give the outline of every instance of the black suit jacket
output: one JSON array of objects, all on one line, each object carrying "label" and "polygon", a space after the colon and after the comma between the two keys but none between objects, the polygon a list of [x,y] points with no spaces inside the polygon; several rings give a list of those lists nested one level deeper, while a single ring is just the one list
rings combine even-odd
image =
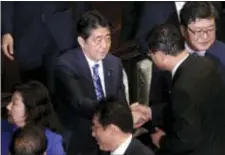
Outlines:
[{"label": "black suit jacket", "polygon": [[154,153],[147,147],[138,140],[134,138],[133,138],[127,149],[124,154],[125,155],[154,155]]},{"label": "black suit jacket", "polygon": [[196,155],[210,155],[215,154],[220,155],[225,154],[224,150],[225,134],[224,135],[225,124],[223,120],[225,108],[225,89],[221,78],[214,63],[208,59],[200,57],[189,56],[178,68],[173,78],[170,102],[167,106],[165,115],[166,121],[165,128],[166,136],[163,137],[160,142],[161,150],[169,154]]},{"label": "black suit jacket", "polygon": [[[59,116],[64,126],[75,131],[71,143],[74,143],[73,148],[81,152],[86,151],[93,148],[97,148],[97,144],[91,134],[91,130],[92,120],[94,109],[97,104],[97,99],[93,83],[91,72],[87,61],[82,50],[80,48],[72,49],[62,55],[58,59],[56,67],[56,96],[55,98],[58,103],[56,107]],[[105,83],[106,97],[113,97],[119,100],[125,100],[125,95],[123,82],[122,65],[120,60],[114,56],[109,54],[103,60],[104,77]]]},{"label": "black suit jacket", "polygon": [[[163,71],[159,70],[153,63],[152,74],[152,80],[150,88],[151,92],[150,93],[150,105],[153,105],[155,113],[154,112],[153,119],[153,124],[157,126],[163,126],[164,123],[167,123],[163,121],[163,115],[164,111],[161,109],[164,109],[169,101],[169,95],[171,91],[171,76],[170,72],[166,71]],[[221,76],[224,83],[225,85],[225,45],[224,43],[217,40],[216,40],[208,50],[206,51],[205,56],[206,57],[211,60],[216,64],[217,68],[219,71]],[[157,105],[159,104],[162,106],[154,106]]]}]

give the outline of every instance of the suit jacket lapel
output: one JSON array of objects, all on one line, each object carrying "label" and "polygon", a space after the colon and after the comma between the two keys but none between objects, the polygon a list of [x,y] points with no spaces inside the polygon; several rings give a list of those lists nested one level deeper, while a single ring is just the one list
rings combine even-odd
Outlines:
[{"label": "suit jacket lapel", "polygon": [[106,56],[104,60],[103,58],[103,62],[104,78],[105,86],[106,96],[109,96],[112,86],[110,83],[112,83],[113,79],[113,75],[114,71],[113,73],[113,68],[110,63],[110,61],[108,61],[108,56]]},{"label": "suit jacket lapel", "polygon": [[83,73],[84,77],[85,78],[86,78],[88,82],[90,87],[91,87],[94,92],[95,95],[95,90],[92,78],[92,74],[91,73],[90,68],[86,59],[82,50],[80,49],[77,54],[78,58],[77,56],[78,59],[77,60],[80,67],[81,67],[79,71]]},{"label": "suit jacket lapel", "polygon": [[189,55],[186,60],[183,61],[177,69],[177,71],[176,71],[174,76],[172,80],[172,85],[173,87],[176,82],[178,78],[179,79],[180,76],[182,72],[184,66],[189,64],[186,64],[191,60],[189,59],[193,59],[191,58],[195,56]]}]

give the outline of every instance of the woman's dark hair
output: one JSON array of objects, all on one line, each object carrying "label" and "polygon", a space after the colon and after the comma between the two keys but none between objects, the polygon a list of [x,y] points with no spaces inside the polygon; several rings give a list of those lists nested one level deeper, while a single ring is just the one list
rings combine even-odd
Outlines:
[{"label": "woman's dark hair", "polygon": [[39,82],[35,81],[30,81],[30,82],[23,84],[17,84],[17,85],[13,87],[13,93],[17,92],[21,94],[25,107],[26,119],[26,123],[33,123],[42,127],[51,129],[53,131],[59,132],[60,128],[60,125],[52,105],[50,97],[49,92],[45,86]]}]

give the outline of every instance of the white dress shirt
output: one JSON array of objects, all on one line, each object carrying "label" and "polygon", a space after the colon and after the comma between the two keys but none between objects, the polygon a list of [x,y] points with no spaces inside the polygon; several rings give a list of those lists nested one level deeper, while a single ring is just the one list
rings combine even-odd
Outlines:
[{"label": "white dress shirt", "polygon": [[117,149],[110,153],[112,154],[109,155],[123,155],[126,151],[128,147],[132,140],[132,135],[130,135]]},{"label": "white dress shirt", "polygon": [[189,55],[188,53],[184,58],[179,61],[173,69],[172,72],[172,78],[173,78],[179,66],[186,60]]},{"label": "white dress shirt", "polygon": [[103,91],[105,97],[106,95],[105,86],[104,75],[103,62],[101,61],[96,62],[92,60],[89,58],[84,54],[88,63],[91,73],[92,77],[93,80],[93,73],[94,75],[93,70],[93,66],[97,64],[99,64],[98,71],[101,83],[101,84]]},{"label": "white dress shirt", "polygon": [[196,53],[199,55],[197,56],[205,56],[206,51],[197,51],[197,52],[190,48],[187,44],[186,42],[185,44],[185,48],[187,51],[187,52],[191,54]]},{"label": "white dress shirt", "polygon": [[177,14],[180,21],[180,12],[186,2],[182,1],[176,1],[175,3]]}]

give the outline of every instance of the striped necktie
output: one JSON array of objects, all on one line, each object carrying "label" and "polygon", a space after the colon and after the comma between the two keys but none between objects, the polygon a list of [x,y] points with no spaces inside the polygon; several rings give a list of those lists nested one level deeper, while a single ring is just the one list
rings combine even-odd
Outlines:
[{"label": "striped necktie", "polygon": [[98,71],[99,65],[100,64],[96,64],[92,67],[93,71],[93,81],[94,85],[97,98],[98,101],[102,100],[104,98],[104,94],[103,89],[101,83],[101,82]]}]

